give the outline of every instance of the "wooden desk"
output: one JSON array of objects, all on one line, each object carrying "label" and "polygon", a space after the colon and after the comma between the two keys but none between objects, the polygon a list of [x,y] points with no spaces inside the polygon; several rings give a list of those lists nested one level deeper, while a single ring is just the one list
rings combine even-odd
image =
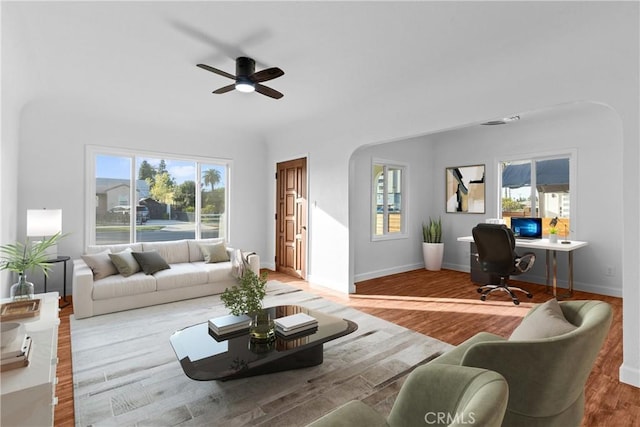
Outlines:
[{"label": "wooden desk", "polygon": [[[546,284],[548,288],[551,286],[553,296],[557,298],[569,297],[573,295],[573,287],[574,283],[573,274],[573,252],[577,249],[587,246],[589,242],[571,240],[568,244],[560,243],[551,243],[548,239],[526,240],[516,239],[516,247],[531,249],[538,249],[545,250],[546,254]],[[568,291],[566,294],[558,295],[557,290],[557,252],[566,252],[568,255]],[[474,243],[473,236],[464,236],[457,239],[458,241],[463,242]]]}]

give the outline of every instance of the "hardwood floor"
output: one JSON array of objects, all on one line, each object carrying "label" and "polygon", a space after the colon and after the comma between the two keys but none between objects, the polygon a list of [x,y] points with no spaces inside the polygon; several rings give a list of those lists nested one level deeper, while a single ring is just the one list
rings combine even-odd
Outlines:
[{"label": "hardwood floor", "polygon": [[[356,283],[356,294],[346,295],[326,289],[310,286],[307,282],[269,270],[269,278],[316,293],[326,298],[344,304],[435,338],[456,345],[480,331],[486,331],[505,336],[510,334],[533,304],[543,302],[551,298],[544,286],[515,281],[512,284],[526,288],[534,295],[530,301],[523,295],[520,306],[515,306],[504,293],[494,294],[485,301],[480,301],[474,284],[470,281],[468,273],[446,270],[435,272],[417,270],[409,272]],[[586,385],[586,399],[583,426],[637,426],[640,419],[640,389],[618,382],[618,370],[622,363],[622,299],[576,291],[572,299],[598,299],[610,303],[613,308],[613,321],[611,329]],[[55,412],[55,426],[74,426],[72,367],[69,323],[68,316],[73,313],[70,306],[60,310],[61,324],[59,330],[59,356],[57,393],[59,400]]]}]

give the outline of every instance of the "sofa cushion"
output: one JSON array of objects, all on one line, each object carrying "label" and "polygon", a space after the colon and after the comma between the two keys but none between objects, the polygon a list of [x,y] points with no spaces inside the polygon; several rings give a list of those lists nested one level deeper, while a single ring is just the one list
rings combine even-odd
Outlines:
[{"label": "sofa cushion", "polygon": [[155,277],[146,275],[142,272],[138,272],[124,279],[119,275],[110,276],[94,282],[92,297],[93,300],[104,300],[113,298],[130,296],[148,293],[156,291],[156,281]]},{"label": "sofa cushion", "polygon": [[220,242],[216,243],[212,243],[200,244],[200,248],[203,254],[204,260],[206,263],[210,263],[225,262],[230,260],[230,257],[224,242]]},{"label": "sofa cushion", "polygon": [[94,254],[88,254],[82,255],[82,258],[93,273],[94,280],[98,280],[113,275],[118,274],[118,271],[116,267],[112,262],[109,255],[112,251],[108,250]]},{"label": "sofa cushion", "polygon": [[203,268],[202,263],[179,263],[177,264],[172,264],[171,269],[158,271],[154,276],[156,279],[156,287],[158,291],[180,288],[204,284],[208,284],[208,274],[207,270]]},{"label": "sofa cushion", "polygon": [[164,260],[169,264],[181,263],[189,261],[189,247],[186,240],[179,240],[175,241],[153,242],[143,242],[143,251],[147,252],[156,250]]},{"label": "sofa cushion", "polygon": [[171,268],[164,259],[158,252],[154,250],[155,251],[136,252],[132,252],[133,256],[136,260],[145,274],[150,275],[162,270],[169,269]]},{"label": "sofa cushion", "polygon": [[134,257],[133,257],[131,248],[127,248],[127,249],[121,252],[113,254],[114,253],[108,254],[108,255],[120,274],[125,277],[128,277],[140,271],[140,266]]},{"label": "sofa cushion", "polygon": [[[210,263],[205,263],[199,264],[207,271],[208,279],[209,283],[220,281],[236,280],[233,274],[233,266],[231,262],[227,261],[228,262]],[[194,263],[197,265],[199,263]]]},{"label": "sofa cushion", "polygon": [[514,330],[509,339],[511,341],[523,341],[547,338],[558,336],[575,330],[578,327],[567,321],[557,300],[554,298],[539,306],[523,319],[520,325]]},{"label": "sofa cushion", "polygon": [[187,240],[188,245],[189,249],[189,262],[199,262],[204,260],[204,256],[200,247],[201,244],[208,244],[224,242],[224,239],[220,238],[208,238],[210,239],[191,240]]}]

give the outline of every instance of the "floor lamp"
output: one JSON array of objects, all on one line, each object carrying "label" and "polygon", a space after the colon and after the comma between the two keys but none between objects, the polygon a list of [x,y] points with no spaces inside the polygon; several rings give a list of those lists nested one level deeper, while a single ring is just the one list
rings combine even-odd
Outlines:
[{"label": "floor lamp", "polygon": [[[45,239],[61,232],[62,230],[62,209],[27,209],[27,237],[32,237]],[[53,245],[45,251],[50,260],[57,258],[57,245]]]}]

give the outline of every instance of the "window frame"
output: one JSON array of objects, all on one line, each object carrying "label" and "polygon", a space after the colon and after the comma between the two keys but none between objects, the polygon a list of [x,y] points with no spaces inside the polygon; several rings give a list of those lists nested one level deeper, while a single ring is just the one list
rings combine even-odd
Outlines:
[{"label": "window frame", "polygon": [[[408,206],[409,182],[408,178],[409,174],[409,166],[407,163],[378,158],[372,158],[371,164],[370,185],[370,196],[371,200],[370,207],[370,222],[371,220],[370,234],[372,242],[402,239],[408,238],[407,230],[408,218]],[[376,234],[377,218],[377,183],[375,169],[376,166],[383,166],[384,182],[383,201],[388,197],[386,176],[388,168],[401,169],[400,214],[400,232],[389,233],[386,226],[389,220],[389,213],[387,204],[383,202],[383,234],[380,235]]]},{"label": "window frame", "polygon": [[[497,200],[496,198],[497,214],[496,218],[502,218],[502,178],[501,163],[506,162],[527,161],[534,162],[539,161],[568,158],[569,160],[569,201],[571,210],[575,211],[577,204],[578,181],[577,178],[578,149],[566,149],[564,150],[551,151],[523,154],[515,154],[497,157],[494,160],[494,169],[497,177],[496,182]],[[535,167],[531,167],[531,200],[535,200],[536,190],[536,185]],[[571,233],[577,233],[577,222],[574,217],[570,213],[569,217],[574,219],[571,223]],[[536,200],[536,209],[531,208],[531,216],[534,217],[539,202]]]},{"label": "window frame", "polygon": [[[230,222],[231,210],[230,205],[232,160],[228,159],[199,156],[184,155],[172,153],[109,147],[93,145],[87,145],[85,152],[85,208],[84,212],[85,226],[85,233],[84,237],[85,247],[96,245],[96,207],[95,203],[96,193],[96,159],[98,155],[129,157],[131,161],[130,177],[133,185],[129,185],[129,200],[136,200],[136,187],[135,183],[137,179],[136,158],[154,158],[195,162],[196,175],[194,180],[196,184],[195,223],[195,228],[194,232],[196,240],[201,240],[201,196],[198,190],[201,186],[202,180],[202,166],[209,164],[224,166],[226,170],[225,183],[225,209],[224,222],[225,232],[224,239],[227,244],[230,240]],[[131,244],[136,243],[136,215],[130,215],[129,224],[130,231],[129,242],[123,244]]]}]

